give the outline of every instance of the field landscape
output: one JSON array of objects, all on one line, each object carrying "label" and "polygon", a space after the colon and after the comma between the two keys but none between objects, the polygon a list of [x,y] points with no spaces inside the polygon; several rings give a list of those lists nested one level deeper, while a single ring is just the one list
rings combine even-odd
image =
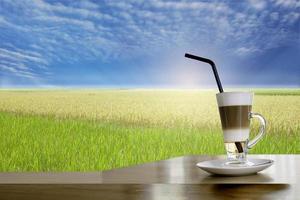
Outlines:
[{"label": "field landscape", "polygon": [[[15,171],[96,171],[122,167],[184,155],[195,154],[224,154],[223,141],[215,95],[216,91],[210,90],[115,90],[93,89],[55,90],[21,89],[17,90],[1,89],[0,94],[0,171],[4,172]],[[295,154],[300,153],[300,89],[259,89],[255,91],[253,111],[263,114],[267,121],[267,132],[265,137],[251,150],[249,154]],[[252,137],[258,132],[258,121],[252,121]]]}]

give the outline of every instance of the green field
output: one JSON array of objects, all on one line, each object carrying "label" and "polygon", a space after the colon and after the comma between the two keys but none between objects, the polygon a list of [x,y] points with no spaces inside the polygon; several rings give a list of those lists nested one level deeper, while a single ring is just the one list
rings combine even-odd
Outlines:
[{"label": "green field", "polygon": [[[0,171],[89,171],[104,170],[189,154],[224,154],[223,142],[215,96],[216,91],[204,90],[0,90]],[[300,90],[261,90],[255,90],[256,95],[254,101],[253,111],[260,113],[267,119],[267,133],[263,140],[249,152],[252,153],[300,153]],[[258,128],[258,122],[254,121],[252,130],[255,134]]]}]

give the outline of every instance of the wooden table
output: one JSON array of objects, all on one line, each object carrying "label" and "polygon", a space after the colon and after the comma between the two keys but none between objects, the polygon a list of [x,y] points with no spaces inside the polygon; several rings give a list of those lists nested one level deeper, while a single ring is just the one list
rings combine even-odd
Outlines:
[{"label": "wooden table", "polygon": [[0,199],[300,199],[300,155],[250,155],[250,157],[257,158],[269,158],[275,161],[274,165],[267,169],[255,175],[239,177],[223,177],[210,175],[195,166],[197,162],[212,159],[220,158],[223,156],[186,156],[124,168],[101,172],[89,172],[85,173],[75,172],[53,173],[0,173]]}]

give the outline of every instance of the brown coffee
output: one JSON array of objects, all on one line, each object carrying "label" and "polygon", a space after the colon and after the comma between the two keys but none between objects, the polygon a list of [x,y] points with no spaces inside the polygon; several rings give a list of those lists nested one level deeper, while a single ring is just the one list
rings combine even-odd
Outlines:
[{"label": "brown coffee", "polygon": [[252,106],[250,105],[234,105],[232,106],[227,106],[219,107],[219,111],[222,125],[223,130],[230,129],[238,129],[249,128],[249,123],[250,123],[248,115],[251,110]]}]

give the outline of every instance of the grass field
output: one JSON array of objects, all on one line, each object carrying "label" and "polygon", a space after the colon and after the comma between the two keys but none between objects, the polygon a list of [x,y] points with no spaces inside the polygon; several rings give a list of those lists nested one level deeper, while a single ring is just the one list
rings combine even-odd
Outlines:
[{"label": "grass field", "polygon": [[[0,171],[87,171],[104,170],[189,154],[224,154],[223,142],[215,96],[215,91],[177,90],[0,90]],[[266,137],[249,153],[300,153],[300,90],[256,90],[253,111],[258,112],[265,116],[268,122]],[[254,121],[252,131],[257,132],[258,122]]]}]

